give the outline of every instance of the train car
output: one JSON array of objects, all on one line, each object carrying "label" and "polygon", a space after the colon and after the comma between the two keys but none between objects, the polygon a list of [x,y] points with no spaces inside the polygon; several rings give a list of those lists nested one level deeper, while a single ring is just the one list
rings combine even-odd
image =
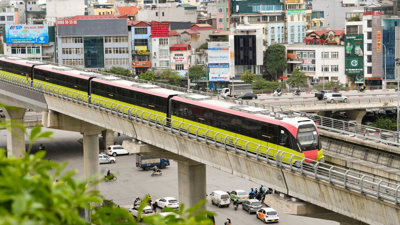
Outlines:
[{"label": "train car", "polygon": [[25,60],[17,60],[17,58],[9,58],[1,57],[0,60],[0,71],[4,73],[7,73],[11,75],[18,76],[18,77],[31,79],[32,73],[32,68],[34,64],[30,63]]},{"label": "train car", "polygon": [[[215,100],[207,100],[197,101],[177,96],[171,99],[171,119],[185,123],[180,128],[190,129],[190,132],[204,135],[206,130],[212,130],[207,133],[208,138],[216,139],[220,142],[232,146],[238,146],[243,149],[247,148],[252,152],[267,156],[267,150],[269,158],[279,151],[283,151],[298,156],[294,161],[298,160],[302,157],[313,160],[324,161],[323,154],[317,128],[314,122],[308,118],[298,117],[290,117],[283,115],[277,118],[262,113],[266,111],[260,108],[245,106],[240,107],[231,103]],[[289,163],[290,155],[283,155],[284,162]],[[191,125],[204,128],[203,130],[199,130],[189,127]],[[177,127],[177,123],[171,125]],[[262,146],[260,149],[258,145]]]},{"label": "train car", "polygon": [[103,79],[95,78],[91,80],[91,89],[92,97],[96,97],[91,102],[95,104],[99,103],[102,104],[107,104],[105,103],[95,102],[102,100],[110,102],[118,103],[122,106],[132,107],[135,109],[140,111],[139,114],[146,118],[151,114],[153,114],[152,119],[156,119],[156,116],[160,116],[159,121],[163,120],[165,117],[169,117],[169,101],[170,95],[166,94],[158,93],[154,92],[144,89],[134,87],[127,81],[123,82],[121,79],[118,84],[118,80],[110,81]]}]

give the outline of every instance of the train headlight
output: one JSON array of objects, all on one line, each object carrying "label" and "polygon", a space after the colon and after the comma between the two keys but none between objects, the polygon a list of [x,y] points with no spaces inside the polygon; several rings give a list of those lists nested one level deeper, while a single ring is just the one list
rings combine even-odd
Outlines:
[{"label": "train headlight", "polygon": [[325,161],[325,157],[322,157],[319,161],[322,163],[326,162]]}]

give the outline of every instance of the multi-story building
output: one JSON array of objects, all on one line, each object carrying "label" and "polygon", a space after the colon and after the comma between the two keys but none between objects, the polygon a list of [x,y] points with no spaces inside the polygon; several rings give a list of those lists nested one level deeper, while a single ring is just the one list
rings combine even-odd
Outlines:
[{"label": "multi-story building", "polygon": [[114,15],[115,13],[115,8],[113,4],[93,4],[86,10],[88,11],[88,15]]},{"label": "multi-story building", "polygon": [[384,62],[382,70],[385,71],[386,69],[386,78],[388,83],[393,82],[398,79],[399,71],[396,71],[396,66],[395,62],[396,58],[400,58],[400,41],[399,43],[400,37],[400,18],[384,18],[382,24],[383,28],[382,29],[382,43],[385,47],[387,51],[383,56],[383,62]]},{"label": "multi-story building", "polygon": [[85,6],[84,1],[80,0],[47,0],[46,3],[46,18],[47,24],[52,25],[58,20],[56,19],[62,19],[75,16],[78,15],[84,15],[85,11]]},{"label": "multi-story building", "polygon": [[134,70],[134,74],[139,75],[144,72],[151,68],[151,56],[150,58],[151,51],[150,47],[151,42],[150,38],[151,34],[151,23],[146,22],[142,21],[130,21],[132,38],[131,43],[132,41],[132,67]]},{"label": "multi-story building", "polygon": [[170,69],[174,70],[179,73],[182,77],[184,77],[188,71],[190,66],[191,66],[191,48],[190,44],[175,44],[177,45],[172,45],[170,48],[170,60],[171,64]]},{"label": "multi-story building", "polygon": [[315,83],[323,84],[329,82],[339,82],[343,84],[347,84],[347,79],[345,73],[345,64],[343,60],[344,56],[344,46],[340,45],[329,45],[317,44],[313,45],[299,44],[294,44],[290,45],[286,45],[288,63],[287,74],[290,75],[297,67],[308,76],[308,84]]},{"label": "multi-story building", "polygon": [[78,16],[71,18],[57,21],[57,38],[58,62],[64,65],[90,69],[97,69],[119,67],[131,69],[131,53],[128,29],[127,23],[127,19],[120,19],[110,16],[95,16]]},{"label": "multi-story building", "polygon": [[153,22],[151,24],[151,57],[152,69],[156,71],[157,71],[170,68],[170,64],[169,33],[169,23]]},{"label": "multi-story building", "polygon": [[233,65],[230,69],[232,76],[234,73],[234,80],[240,80],[240,76],[246,71],[249,70],[253,73],[257,75],[262,75],[263,57],[263,45],[262,34],[263,30],[260,26],[239,25],[232,29],[232,33],[229,37],[229,46],[231,46],[231,55],[232,55],[230,64]]},{"label": "multi-story building", "polygon": [[286,43],[290,44],[297,43],[303,43],[303,41],[306,35],[306,11],[305,7],[304,0],[284,0],[285,12],[285,23],[286,33],[285,31],[286,39]]},{"label": "multi-story building", "polygon": [[54,59],[54,48],[55,36],[54,27],[49,27],[46,25],[27,25],[22,24],[18,25],[6,25],[5,30],[3,34],[4,46],[4,54],[7,55],[34,60],[44,61],[48,61],[52,62]]},{"label": "multi-story building", "polygon": [[1,4],[0,5],[1,10],[0,13],[0,28],[2,28],[6,26],[7,25],[19,24],[19,16],[18,8],[17,8],[14,6],[10,5],[7,3],[3,3]]},{"label": "multi-story building", "polygon": [[324,11],[319,11],[307,10],[306,13],[307,31],[314,30],[321,30],[325,26]]},{"label": "multi-story building", "polygon": [[216,4],[216,29],[223,30],[229,30],[230,26],[230,1],[218,1]]},{"label": "multi-story building", "polygon": [[260,46],[265,46],[269,45],[273,43],[285,43],[285,33],[284,12],[283,5],[280,0],[259,0],[239,1],[235,0],[231,2],[231,28],[237,26],[241,24],[247,25],[256,26],[261,28],[261,37],[265,44]]},{"label": "multi-story building", "polygon": [[171,21],[169,22],[175,21],[179,22],[180,21],[184,21],[193,23],[197,23],[197,11],[196,13],[197,7],[195,6],[191,6],[186,4],[168,3],[161,4],[156,4],[150,3],[152,4],[146,4],[141,8],[136,17],[136,20],[141,21],[156,21],[160,22],[165,21]]}]

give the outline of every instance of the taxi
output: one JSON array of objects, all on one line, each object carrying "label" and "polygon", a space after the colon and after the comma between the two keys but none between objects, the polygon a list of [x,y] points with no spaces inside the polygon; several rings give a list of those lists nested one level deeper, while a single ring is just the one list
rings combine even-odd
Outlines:
[{"label": "taxi", "polygon": [[279,222],[279,216],[277,212],[272,208],[270,207],[266,207],[268,208],[262,208],[258,210],[256,214],[257,218],[265,222],[266,223],[275,222]]}]

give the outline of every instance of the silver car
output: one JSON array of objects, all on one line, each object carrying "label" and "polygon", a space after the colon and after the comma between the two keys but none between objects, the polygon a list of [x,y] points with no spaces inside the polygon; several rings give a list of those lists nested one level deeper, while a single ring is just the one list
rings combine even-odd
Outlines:
[{"label": "silver car", "polygon": [[262,203],[256,199],[248,199],[242,203],[242,208],[250,214],[252,213],[256,213],[262,207]]},{"label": "silver car", "polygon": [[113,157],[111,157],[105,154],[99,154],[99,162],[100,164],[107,163],[111,163],[109,164],[115,163],[116,159]]}]

